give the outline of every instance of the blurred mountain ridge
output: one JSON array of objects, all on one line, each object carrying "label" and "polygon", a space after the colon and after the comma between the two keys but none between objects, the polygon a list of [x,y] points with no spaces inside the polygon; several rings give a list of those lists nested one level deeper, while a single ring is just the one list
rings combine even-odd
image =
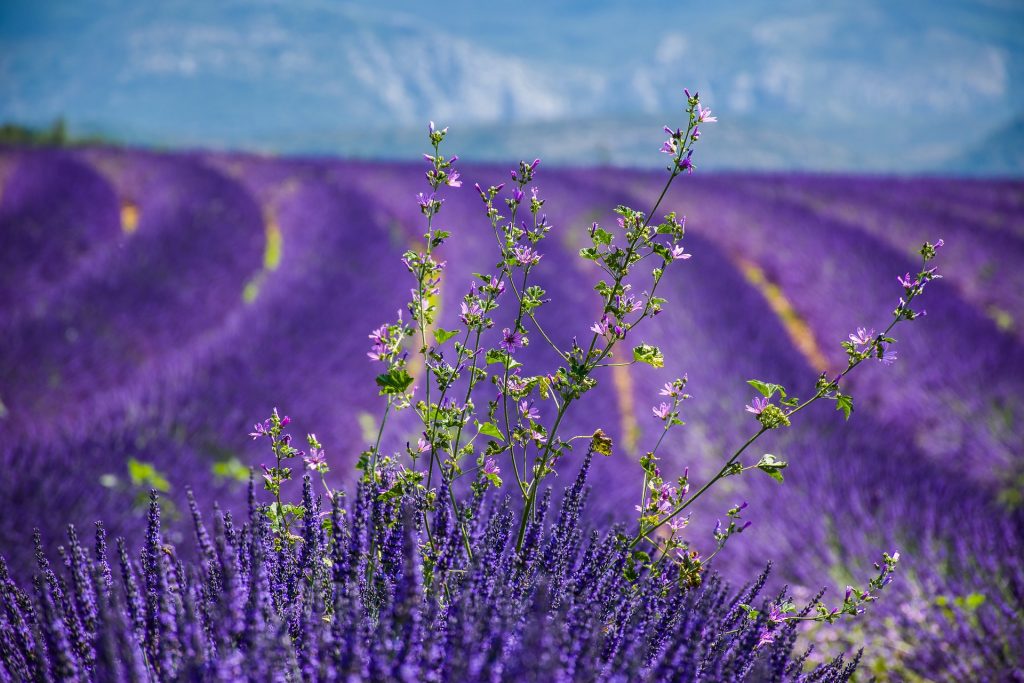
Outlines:
[{"label": "blurred mountain ridge", "polygon": [[386,6],[316,0],[198,3],[178,1],[144,6],[103,0],[88,5],[5,3],[0,14],[0,120],[38,126],[65,116],[72,134],[111,137],[137,144],[406,158],[420,148],[422,128],[430,118],[464,132],[466,158],[507,159],[530,151],[555,161],[649,166],[659,164],[660,126],[680,119],[683,85],[700,90],[721,121],[705,131],[708,168],[806,169],[895,172],[1023,173],[1020,136],[1003,137],[1000,157],[977,153],[965,164],[965,150],[981,149],[1010,121],[1024,117],[1024,4],[994,2],[838,2],[825,7],[802,0],[769,5],[743,0],[724,6],[681,6],[663,0],[632,7],[610,2],[527,3],[505,14],[461,0],[436,6],[398,0]]}]

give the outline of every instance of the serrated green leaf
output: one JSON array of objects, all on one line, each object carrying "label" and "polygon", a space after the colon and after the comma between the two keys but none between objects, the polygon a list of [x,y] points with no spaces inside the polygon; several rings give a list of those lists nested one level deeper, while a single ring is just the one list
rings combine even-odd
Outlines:
[{"label": "serrated green leaf", "polygon": [[388,372],[380,374],[376,378],[376,382],[380,389],[381,395],[391,395],[404,393],[413,382],[413,378],[405,369],[394,369]]},{"label": "serrated green leaf", "polygon": [[610,245],[614,236],[609,232],[599,227],[596,227],[593,232],[593,242],[596,244]]},{"label": "serrated green leaf", "polygon": [[848,420],[853,410],[853,397],[845,394],[837,394],[836,399],[836,407],[837,411],[842,411],[846,420]]}]

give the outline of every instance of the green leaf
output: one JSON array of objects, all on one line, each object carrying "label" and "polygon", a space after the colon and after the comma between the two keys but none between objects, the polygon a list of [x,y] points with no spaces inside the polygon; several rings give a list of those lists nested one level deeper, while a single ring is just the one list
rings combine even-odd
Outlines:
[{"label": "green leaf", "polygon": [[771,398],[777,391],[783,399],[786,398],[786,393],[784,387],[777,384],[764,382],[759,380],[749,380],[746,382],[766,397]]},{"label": "green leaf", "polygon": [[848,395],[837,393],[836,400],[836,409],[842,411],[846,420],[848,420],[853,410],[853,397]]},{"label": "green leaf", "polygon": [[380,493],[377,499],[380,501],[384,501],[397,499],[402,496],[404,491],[403,482],[399,479],[387,490]]},{"label": "green leaf", "polygon": [[647,552],[643,551],[634,551],[632,558],[634,562],[637,562],[643,564],[649,564],[651,561],[651,557]]},{"label": "green leaf", "polygon": [[781,470],[788,466],[788,462],[780,460],[771,454],[764,454],[757,464],[757,468],[764,472],[780,483],[784,481]]},{"label": "green leaf", "polygon": [[740,604],[739,607],[745,611],[749,620],[756,620],[760,613],[758,610],[747,604]]},{"label": "green leaf", "polygon": [[662,351],[657,347],[645,343],[633,348],[633,357],[635,361],[648,364],[656,368],[660,368],[664,367],[664,357]]},{"label": "green leaf", "polygon": [[488,365],[498,363],[505,365],[510,369],[513,369],[522,365],[516,361],[507,353],[499,349],[489,349],[486,354],[486,361]]},{"label": "green leaf", "polygon": [[413,377],[406,370],[399,368],[381,374],[376,377],[376,382],[380,389],[381,395],[391,395],[404,393],[413,382]]},{"label": "green leaf", "polygon": [[482,423],[476,420],[475,423],[479,433],[504,441],[504,437],[498,427],[492,423],[488,422]]},{"label": "green leaf", "polygon": [[599,227],[596,228],[594,228],[593,239],[594,244],[610,245],[614,236],[609,232]]},{"label": "green leaf", "polygon": [[458,330],[453,330],[449,331],[442,328],[437,328],[434,332],[434,338],[437,345],[442,345],[447,341],[458,335]]}]

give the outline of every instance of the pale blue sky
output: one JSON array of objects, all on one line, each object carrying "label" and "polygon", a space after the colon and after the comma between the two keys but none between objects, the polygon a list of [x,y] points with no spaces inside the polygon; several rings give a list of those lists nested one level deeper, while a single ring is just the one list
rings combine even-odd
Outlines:
[{"label": "pale blue sky", "polygon": [[726,3],[569,1],[521,3],[497,14],[491,3],[337,2],[318,0],[137,3],[107,0],[86,3],[9,0],[0,6],[0,120],[39,125],[64,115],[74,133],[97,133],[139,144],[403,157],[418,149],[421,126],[431,117],[451,125],[469,159],[541,154],[562,163],[605,161],[634,165],[656,164],[661,128],[681,105],[681,87],[699,88],[721,121],[704,139],[706,168],[813,168],[833,170],[1006,172],[1020,155],[1024,106],[1024,4],[1016,0],[979,2],[864,0],[832,3],[737,0]]}]

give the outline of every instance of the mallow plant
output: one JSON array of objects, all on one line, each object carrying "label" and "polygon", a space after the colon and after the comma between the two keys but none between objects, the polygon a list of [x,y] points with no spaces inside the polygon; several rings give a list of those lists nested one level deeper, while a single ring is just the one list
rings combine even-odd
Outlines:
[{"label": "mallow plant", "polygon": [[[448,130],[429,124],[425,190],[416,198],[424,220],[422,245],[402,255],[411,283],[409,300],[396,316],[368,333],[382,409],[375,440],[360,456],[353,490],[335,487],[324,447],[313,433],[301,444],[288,432],[292,420],[276,410],[250,432],[272,456],[250,479],[247,517],[241,520],[215,508],[211,534],[197,501],[189,499],[196,548],[183,552],[164,542],[157,493],[152,493],[145,543],[137,556],[121,538],[112,557],[102,523],[89,549],[71,526],[56,569],[37,538],[38,574],[30,585],[19,584],[0,563],[0,677],[5,680],[707,680],[849,680],[860,656],[813,664],[794,647],[801,622],[835,622],[860,615],[892,580],[900,553],[883,553],[874,574],[830,604],[822,593],[801,605],[786,592],[764,595],[768,568],[743,587],[729,588],[708,565],[745,528],[746,501],[728,508],[714,532],[715,549],[703,556],[688,533],[693,505],[724,478],[753,474],[782,481],[788,462],[772,454],[750,456],[762,434],[791,427],[810,404],[830,400],[847,419],[854,405],[844,380],[865,362],[895,362],[895,326],[922,317],[915,301],[937,274],[930,264],[942,242],[923,244],[921,270],[900,277],[899,302],[881,332],[859,327],[842,343],[848,359],[845,370],[809,381],[804,400],[773,381],[751,379],[750,434],[706,481],[661,470],[658,454],[668,432],[682,426],[688,376],[666,381],[652,415],[664,425],[638,464],[642,478],[634,523],[595,529],[584,521],[588,474],[594,457],[616,457],[614,442],[601,430],[585,435],[564,434],[565,417],[587,393],[600,389],[609,366],[642,363],[661,369],[669,363],[661,349],[643,342],[639,331],[669,303],[658,289],[669,268],[686,268],[685,217],[657,211],[676,179],[694,172],[693,152],[704,128],[717,121],[695,93],[686,92],[685,126],[666,128],[667,179],[655,205],[646,211],[619,205],[610,225],[591,224],[579,254],[597,273],[594,323],[562,346],[543,312],[548,300],[535,275],[544,265],[544,241],[552,231],[537,182],[540,161],[521,162],[505,182],[472,189],[481,197],[481,220],[494,236],[494,267],[468,282],[453,329],[439,326],[439,293],[446,266],[438,251],[453,234],[439,223],[447,192],[464,190],[456,159],[441,150]],[[386,451],[386,432],[401,412],[412,414],[417,434],[399,451]],[[532,343],[547,349],[555,369],[532,375],[521,351]],[[552,494],[550,477],[571,467],[576,476],[558,499]]]}]

